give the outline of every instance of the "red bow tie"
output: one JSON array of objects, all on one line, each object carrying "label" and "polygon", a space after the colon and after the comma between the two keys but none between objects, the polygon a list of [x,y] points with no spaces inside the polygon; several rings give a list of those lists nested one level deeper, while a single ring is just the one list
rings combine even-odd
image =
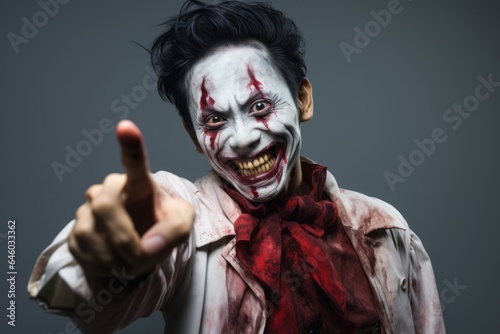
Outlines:
[{"label": "red bow tie", "polygon": [[272,202],[253,204],[235,190],[226,185],[226,191],[240,206],[243,212],[234,223],[236,238],[236,250],[238,258],[263,285],[268,296],[277,300],[275,313],[266,327],[268,332],[272,332],[270,327],[287,326],[287,321],[298,322],[298,328],[305,322],[316,322],[319,316],[321,304],[319,300],[326,300],[329,309],[333,309],[341,318],[345,311],[345,291],[329,254],[331,250],[323,237],[326,229],[334,225],[337,219],[337,206],[330,201],[322,198],[326,176],[326,166],[303,164],[304,179],[309,181],[313,189],[309,195],[290,197],[284,205]]}]

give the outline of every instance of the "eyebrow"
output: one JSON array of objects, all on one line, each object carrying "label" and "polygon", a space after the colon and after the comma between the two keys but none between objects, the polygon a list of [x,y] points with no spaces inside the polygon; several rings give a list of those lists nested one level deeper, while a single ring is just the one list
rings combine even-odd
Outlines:
[{"label": "eyebrow", "polygon": [[[207,113],[214,113],[222,115],[227,115],[235,112],[230,106],[229,109],[219,109],[213,106],[208,105],[200,114],[199,112],[197,119],[202,122],[203,122]],[[249,96],[246,101],[242,103],[236,102],[239,108],[244,110],[248,108],[256,99],[260,99],[264,98],[268,96],[268,94],[266,94],[260,90],[254,90]]]},{"label": "eyebrow", "polygon": [[238,106],[242,109],[246,109],[247,108],[257,99],[259,99],[267,97],[268,94],[266,94],[260,90],[254,90],[251,95],[247,98],[245,102],[241,103],[237,102]]}]

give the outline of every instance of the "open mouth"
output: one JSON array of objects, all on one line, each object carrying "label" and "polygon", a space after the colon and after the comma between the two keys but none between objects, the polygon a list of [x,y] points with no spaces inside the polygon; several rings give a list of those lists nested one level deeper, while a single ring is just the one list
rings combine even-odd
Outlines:
[{"label": "open mouth", "polygon": [[254,179],[259,176],[263,176],[269,172],[272,171],[276,164],[277,159],[278,161],[279,150],[275,145],[269,148],[262,151],[258,154],[250,158],[233,160],[228,161],[229,166],[240,176],[244,178],[249,178]]}]

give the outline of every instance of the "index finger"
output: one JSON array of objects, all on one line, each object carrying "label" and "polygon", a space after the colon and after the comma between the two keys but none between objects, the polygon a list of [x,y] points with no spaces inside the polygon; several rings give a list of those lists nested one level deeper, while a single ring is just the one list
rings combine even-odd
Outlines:
[{"label": "index finger", "polygon": [[149,179],[149,167],[146,150],[145,148],[142,134],[140,130],[132,121],[126,120],[121,120],[116,127],[116,133],[121,149],[121,159],[127,175],[127,182],[135,182]]}]

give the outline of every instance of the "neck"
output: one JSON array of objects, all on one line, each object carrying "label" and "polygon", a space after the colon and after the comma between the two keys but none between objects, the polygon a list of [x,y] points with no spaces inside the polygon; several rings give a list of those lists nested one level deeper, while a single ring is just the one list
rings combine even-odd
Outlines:
[{"label": "neck", "polygon": [[311,187],[303,178],[301,163],[301,158],[297,158],[294,166],[289,176],[286,184],[284,188],[278,196],[277,200],[281,202],[286,202],[290,198],[294,196],[306,195],[311,192]]}]

